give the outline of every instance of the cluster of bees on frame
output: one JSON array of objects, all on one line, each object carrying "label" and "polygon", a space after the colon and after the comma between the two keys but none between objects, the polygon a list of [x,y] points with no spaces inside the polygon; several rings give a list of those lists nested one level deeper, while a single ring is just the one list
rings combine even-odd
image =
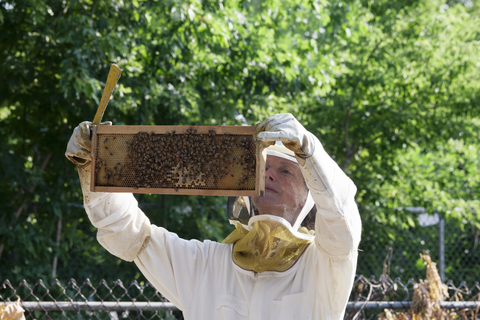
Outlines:
[{"label": "cluster of bees on frame", "polygon": [[[202,189],[254,189],[255,181],[256,158],[255,156],[256,146],[251,136],[222,134],[216,134],[214,130],[210,130],[207,134],[198,134],[195,129],[191,128],[184,133],[168,132],[164,134],[156,134],[152,132],[138,132],[127,144],[127,153],[124,165],[117,163],[105,169],[107,185],[117,185],[120,181],[124,187],[142,188]],[[105,161],[100,159],[100,163],[105,167]],[[108,156],[110,151],[105,150]]]},{"label": "cluster of bees on frame", "polygon": [[114,162],[112,165],[111,161],[107,162],[105,159],[113,157],[117,150],[112,146],[119,142],[120,139],[117,140],[117,136],[103,138],[102,149],[103,158],[98,155],[96,156],[95,172],[97,183],[101,175],[103,182],[101,185],[120,185],[125,183],[129,174],[126,167],[122,166],[120,162]]}]

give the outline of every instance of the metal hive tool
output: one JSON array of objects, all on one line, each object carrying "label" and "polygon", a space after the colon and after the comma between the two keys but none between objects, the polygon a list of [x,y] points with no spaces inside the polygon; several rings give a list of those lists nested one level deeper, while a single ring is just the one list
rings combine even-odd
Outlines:
[{"label": "metal hive tool", "polygon": [[91,190],[95,192],[127,192],[140,193],[236,196],[263,196],[265,179],[265,149],[258,150],[253,138],[255,127],[251,126],[95,126],[94,130]]}]

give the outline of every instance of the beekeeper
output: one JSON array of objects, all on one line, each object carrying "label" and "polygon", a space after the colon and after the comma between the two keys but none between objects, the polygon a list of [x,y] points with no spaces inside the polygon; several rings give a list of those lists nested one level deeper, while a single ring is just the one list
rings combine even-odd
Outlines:
[{"label": "beekeeper", "polygon": [[[185,319],[259,319],[342,319],[354,280],[361,229],[361,221],[354,198],[356,187],[324,150],[318,139],[304,128],[291,114],[277,114],[266,119],[257,126],[255,137],[263,146],[268,146],[265,177],[265,196],[250,199],[239,198],[234,204],[230,219],[236,228],[222,243],[182,239],[165,229],[151,224],[131,193],[93,193],[89,191],[91,150],[89,122],[82,122],[74,131],[67,148],[66,156],[78,166],[86,211],[92,223],[98,229],[97,240],[111,253],[127,261],[134,261],[145,276],[162,294],[182,311]],[[274,142],[279,140],[284,145],[279,145]]]}]

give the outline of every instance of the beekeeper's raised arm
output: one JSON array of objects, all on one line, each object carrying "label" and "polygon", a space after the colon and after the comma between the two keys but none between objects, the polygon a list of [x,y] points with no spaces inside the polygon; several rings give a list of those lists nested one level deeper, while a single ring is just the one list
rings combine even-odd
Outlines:
[{"label": "beekeeper's raised arm", "polygon": [[[149,225],[149,220],[143,213],[136,215],[138,208],[138,204],[132,193],[114,193],[90,192],[92,145],[92,122],[88,121],[83,121],[75,129],[67,145],[66,156],[71,162],[77,165],[80,182],[83,195],[84,205],[87,214],[92,224],[98,229],[97,238],[101,245],[106,248],[109,252],[127,261],[133,261],[142,247],[149,237],[150,233],[150,229],[145,226]],[[100,125],[111,125],[110,120]],[[134,213],[134,217],[129,217]]]},{"label": "beekeeper's raised arm", "polygon": [[[266,119],[257,126],[256,137],[265,145],[274,145],[276,141],[281,141],[285,147],[292,151],[300,167],[302,174],[317,210],[315,232],[315,242],[318,248],[332,258],[346,259],[353,254],[355,255],[360,241],[361,229],[361,222],[354,196],[356,192],[356,187],[352,181],[326,152],[318,139],[311,133],[304,128],[292,114],[277,114]],[[298,219],[303,220],[307,217],[299,215]],[[311,211],[303,213],[312,215]]]}]

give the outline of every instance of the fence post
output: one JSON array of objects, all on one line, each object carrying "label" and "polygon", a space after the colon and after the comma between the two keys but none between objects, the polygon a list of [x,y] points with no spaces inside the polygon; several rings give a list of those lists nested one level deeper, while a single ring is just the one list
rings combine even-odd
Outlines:
[{"label": "fence post", "polygon": [[444,281],[445,283],[445,243],[444,239],[445,225],[445,220],[441,216],[438,224],[439,226],[439,275],[443,283]]}]

